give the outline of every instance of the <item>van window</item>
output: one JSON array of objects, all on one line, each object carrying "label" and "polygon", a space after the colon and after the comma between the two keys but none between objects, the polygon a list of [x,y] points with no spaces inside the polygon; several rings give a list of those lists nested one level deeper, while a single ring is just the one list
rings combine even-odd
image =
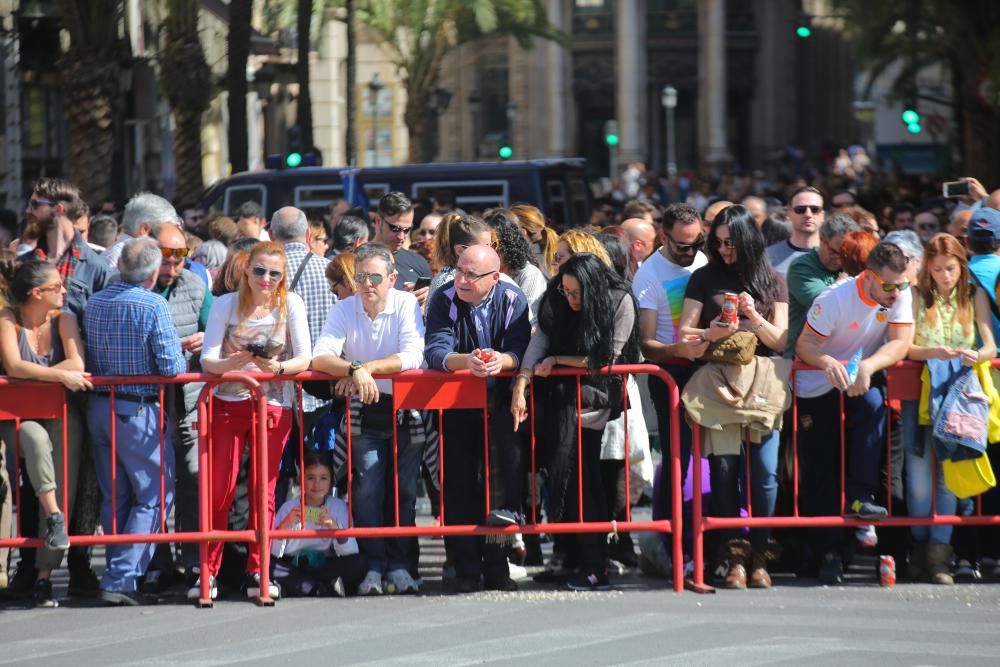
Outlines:
[{"label": "van window", "polygon": [[572,218],[569,222],[570,226],[578,226],[586,224],[589,220],[587,189],[588,187],[582,175],[582,174],[569,173],[566,178],[570,193]]},{"label": "van window", "polygon": [[248,201],[254,201],[261,205],[264,211],[267,211],[267,198],[264,186],[260,185],[234,185],[227,188],[225,194],[225,198],[224,213],[229,216],[234,216],[237,209],[244,203]]},{"label": "van window", "polygon": [[341,185],[309,185],[296,187],[294,191],[294,206],[308,213],[310,210],[325,209],[337,199],[342,197],[343,193],[343,189]]},{"label": "van window", "polygon": [[548,180],[545,185],[546,203],[545,213],[555,227],[560,230],[570,227],[572,221],[567,218],[568,209],[566,198],[565,186],[561,180]]},{"label": "van window", "polygon": [[508,189],[509,185],[506,180],[494,181],[481,180],[483,181],[439,181],[431,182],[425,181],[413,183],[410,197],[414,200],[431,198],[438,190],[449,190],[454,193],[456,206],[470,212],[481,211],[494,207],[504,207],[508,205],[509,197]]}]

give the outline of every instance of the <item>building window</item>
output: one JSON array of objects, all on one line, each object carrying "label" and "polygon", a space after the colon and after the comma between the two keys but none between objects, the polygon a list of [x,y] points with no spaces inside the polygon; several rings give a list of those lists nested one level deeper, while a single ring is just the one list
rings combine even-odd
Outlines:
[{"label": "building window", "polygon": [[610,11],[608,0],[575,0],[575,10],[577,14],[598,13],[606,13]]}]

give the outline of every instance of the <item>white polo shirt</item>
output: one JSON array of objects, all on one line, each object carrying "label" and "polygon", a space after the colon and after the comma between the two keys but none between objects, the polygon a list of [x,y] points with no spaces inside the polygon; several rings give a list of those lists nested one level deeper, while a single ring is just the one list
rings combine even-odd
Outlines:
[{"label": "white polo shirt", "polygon": [[[320,336],[313,349],[314,356],[329,354],[344,358],[349,361],[368,361],[385,358],[397,353],[401,359],[401,370],[419,369],[423,363],[425,327],[419,304],[414,294],[394,289],[389,289],[385,308],[373,319],[369,317],[359,297],[355,295],[336,303],[329,314]],[[392,381],[388,379],[376,380],[380,393],[392,394]]]},{"label": "white polo shirt", "polygon": [[[805,326],[822,339],[821,352],[843,362],[853,356],[860,346],[862,350],[862,359],[870,357],[884,344],[889,326],[913,324],[911,290],[902,291],[891,309],[887,309],[865,296],[863,289],[863,273],[862,276],[833,285],[818,296],[807,314]],[[805,398],[819,397],[834,388],[822,371],[801,371],[796,373],[796,391],[798,396]]]},{"label": "white polo shirt", "polygon": [[686,288],[693,272],[707,263],[707,257],[700,250],[696,253],[693,263],[685,268],[665,258],[659,250],[645,260],[634,276],[633,289],[640,309],[656,310],[657,314],[656,340],[665,344],[671,344],[677,342],[680,318],[682,313]]}]

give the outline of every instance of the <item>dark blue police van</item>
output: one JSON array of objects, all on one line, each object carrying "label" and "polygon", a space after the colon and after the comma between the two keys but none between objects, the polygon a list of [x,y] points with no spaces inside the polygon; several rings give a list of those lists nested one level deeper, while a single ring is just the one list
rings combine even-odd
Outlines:
[{"label": "dark blue police van", "polygon": [[[364,167],[352,171],[373,206],[384,193],[400,190],[415,201],[432,198],[437,191],[449,191],[453,196],[457,207],[470,212],[517,203],[526,203],[539,207],[553,227],[560,230],[586,224],[589,220],[592,202],[586,174],[586,161],[581,158],[494,162],[414,164],[388,167]],[[344,168],[303,167],[292,169],[266,170],[240,173],[221,181],[208,189],[200,203],[207,212],[221,212],[231,216],[243,202],[251,200],[261,204],[268,217],[281,207],[291,205],[318,216],[332,203],[345,196]]]}]

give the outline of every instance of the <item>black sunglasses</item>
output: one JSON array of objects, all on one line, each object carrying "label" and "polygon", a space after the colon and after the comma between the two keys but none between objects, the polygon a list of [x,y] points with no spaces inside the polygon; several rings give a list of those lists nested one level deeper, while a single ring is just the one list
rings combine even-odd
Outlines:
[{"label": "black sunglasses", "polygon": [[383,220],[383,223],[388,226],[391,231],[395,233],[409,234],[413,228],[412,224],[410,227],[403,227],[392,224],[387,221]]},{"label": "black sunglasses", "polygon": [[804,215],[807,211],[811,211],[814,215],[818,214],[823,210],[822,206],[810,205],[797,205],[799,206],[794,206],[792,210],[799,215]]},{"label": "black sunglasses", "polygon": [[688,244],[675,242],[669,235],[666,237],[677,252],[685,253],[690,252],[696,252],[702,248],[705,244],[705,240],[704,235],[700,236],[695,242]]}]

